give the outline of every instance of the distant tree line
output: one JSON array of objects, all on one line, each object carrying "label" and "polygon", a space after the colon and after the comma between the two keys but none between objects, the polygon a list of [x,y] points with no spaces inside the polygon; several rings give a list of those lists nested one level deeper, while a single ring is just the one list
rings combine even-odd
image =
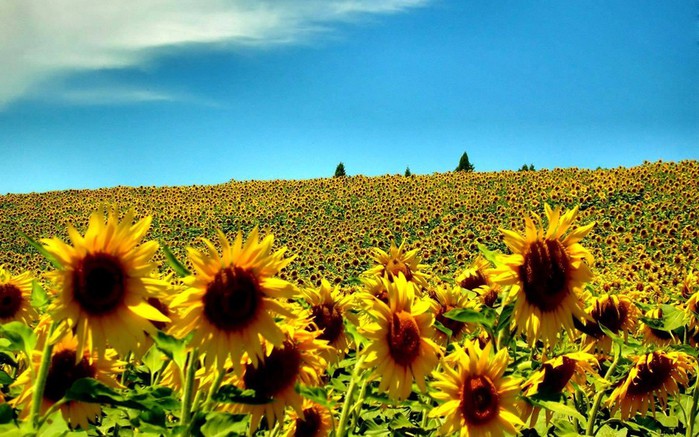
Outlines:
[{"label": "distant tree line", "polygon": [[[472,172],[475,170],[475,166],[470,162],[467,152],[464,152],[460,159],[459,163],[455,170],[456,171],[468,172]],[[334,177],[345,177],[346,175],[344,164],[341,161],[337,166],[335,172]],[[535,168],[533,164],[523,164],[521,168],[517,171],[535,171]],[[408,177],[412,176],[409,166],[407,166],[403,176]]]}]

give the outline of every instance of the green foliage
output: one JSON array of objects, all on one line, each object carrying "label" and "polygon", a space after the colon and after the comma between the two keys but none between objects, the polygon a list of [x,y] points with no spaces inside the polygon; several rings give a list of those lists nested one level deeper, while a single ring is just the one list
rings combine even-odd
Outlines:
[{"label": "green foliage", "polygon": [[341,161],[336,168],[335,172],[334,177],[345,177],[346,175],[344,164]]},{"label": "green foliage", "polygon": [[460,159],[459,163],[455,171],[473,172],[475,170],[475,166],[469,161],[468,155],[465,151]]},{"label": "green foliage", "polygon": [[404,175],[405,177],[409,177],[413,175],[412,174],[409,167],[406,167],[406,169]]}]

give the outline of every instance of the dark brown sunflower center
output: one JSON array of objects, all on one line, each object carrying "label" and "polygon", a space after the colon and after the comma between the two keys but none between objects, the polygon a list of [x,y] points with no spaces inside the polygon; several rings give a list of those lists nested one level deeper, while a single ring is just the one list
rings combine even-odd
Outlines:
[{"label": "dark brown sunflower center", "polygon": [[213,281],[209,283],[203,298],[204,313],[210,323],[222,330],[229,331],[237,331],[247,326],[255,317],[262,303],[263,296],[257,279],[252,271],[238,267],[228,267],[219,271]]},{"label": "dark brown sunflower center", "polygon": [[392,258],[386,266],[385,270],[388,274],[389,281],[393,282],[394,278],[398,276],[402,272],[408,282],[411,280],[413,276],[411,271],[409,267],[401,260],[396,258]]},{"label": "dark brown sunflower center", "polygon": [[481,294],[481,298],[483,299],[483,303],[488,307],[494,307],[495,303],[497,300],[498,296],[498,292],[494,289],[489,287],[485,293]]},{"label": "dark brown sunflower center", "polygon": [[93,253],[85,256],[78,264],[73,273],[73,296],[83,310],[94,315],[99,315],[111,312],[124,301],[126,289],[126,275],[124,267],[118,258],[106,253]]},{"label": "dark brown sunflower center", "polygon": [[[598,323],[603,325],[615,334],[619,332],[628,318],[629,312],[629,304],[621,300],[617,306],[611,299],[608,299],[603,302],[596,304],[591,313],[592,318]],[[597,338],[601,337],[603,333],[598,325],[593,325],[591,334]]]},{"label": "dark brown sunflower center", "polygon": [[498,416],[499,412],[499,395],[495,386],[488,376],[480,375],[479,376],[469,377],[464,384],[460,406],[461,412],[468,425],[479,425],[488,423]]},{"label": "dark brown sunflower center", "polygon": [[332,303],[326,303],[321,305],[313,306],[311,310],[313,320],[319,329],[324,331],[318,336],[319,339],[326,340],[331,344],[337,340],[344,331],[343,317],[337,306]]},{"label": "dark brown sunflower center", "polygon": [[460,287],[469,290],[475,290],[482,286],[487,285],[487,281],[485,277],[480,270],[476,270],[467,276],[459,283]]},{"label": "dark brown sunflower center", "polygon": [[569,258],[562,244],[557,240],[537,241],[531,244],[524,257],[524,262],[519,270],[519,274],[527,301],[538,308],[543,312],[550,312],[558,309],[569,293],[568,284],[568,276],[571,266]]},{"label": "dark brown sunflower center", "polygon": [[410,365],[419,354],[421,340],[419,328],[416,321],[410,313],[402,311],[399,313],[394,313],[391,321],[388,327],[388,344],[390,353],[395,362],[401,365],[406,366]]},{"label": "dark brown sunflower center", "polygon": [[550,364],[547,363],[543,365],[544,369],[544,376],[543,380],[538,387],[538,392],[546,394],[556,394],[561,393],[574,374],[575,372],[577,362],[574,360],[564,356],[563,359],[563,363],[559,366],[554,367]]},{"label": "dark brown sunflower center", "polygon": [[663,354],[654,352],[649,360],[636,368],[638,372],[636,376],[629,385],[627,393],[632,396],[648,394],[662,387],[672,376],[673,365],[672,360]]},{"label": "dark brown sunflower center", "polygon": [[[170,314],[169,307],[159,299],[154,297],[150,297],[147,299],[147,303],[157,309],[157,310],[168,318]],[[150,323],[154,325],[158,330],[164,330],[167,324],[166,322],[155,321],[151,320]]]},{"label": "dark brown sunflower center", "polygon": [[259,363],[257,369],[251,364],[246,365],[243,381],[246,389],[253,389],[259,398],[272,398],[277,394],[283,391],[295,383],[301,366],[301,356],[296,346],[291,341],[286,341],[282,348],[274,348],[269,356]]},{"label": "dark brown sunflower center", "polygon": [[317,435],[320,430],[322,423],[321,413],[318,411],[316,407],[311,407],[303,410],[303,418],[296,418],[296,431],[294,435],[296,437],[313,437]]},{"label": "dark brown sunflower center", "polygon": [[445,305],[441,306],[435,318],[439,322],[444,326],[452,331],[452,336],[457,336],[463,330],[466,325],[464,322],[460,322],[456,320],[450,319],[444,316],[444,314],[455,308],[450,305]]},{"label": "dark brown sunflower center", "polygon": [[64,350],[57,353],[52,356],[45,387],[44,398],[50,401],[55,402],[61,399],[74,382],[82,378],[92,378],[96,375],[96,370],[94,366],[90,365],[88,360],[85,356],[76,364],[76,350]]},{"label": "dark brown sunflower center", "polygon": [[17,314],[21,307],[23,300],[21,290],[13,284],[4,284],[0,286],[0,318],[5,319],[13,317]]}]

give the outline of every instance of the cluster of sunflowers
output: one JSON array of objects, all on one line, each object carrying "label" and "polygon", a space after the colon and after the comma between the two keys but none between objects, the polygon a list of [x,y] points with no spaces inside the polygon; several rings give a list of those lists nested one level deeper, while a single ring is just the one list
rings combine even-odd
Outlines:
[{"label": "cluster of sunflowers", "polygon": [[[0,266],[0,434],[15,435],[253,435],[487,435],[697,435],[698,392],[696,360],[699,337],[699,278],[692,268],[699,236],[695,221],[699,202],[699,164],[687,162],[645,165],[634,169],[477,174],[234,183],[216,187],[140,188],[2,196],[0,226],[4,231],[0,254],[18,275]],[[83,222],[84,210],[100,203],[133,205],[121,219],[117,210],[93,212],[83,233],[70,224]],[[60,235],[37,242],[9,224],[14,223],[33,235]],[[47,206],[46,215],[27,215],[38,201]],[[515,228],[524,215],[522,233],[499,228]],[[546,222],[534,214],[543,205]],[[567,212],[548,203],[571,207]],[[574,226],[577,217],[587,225]],[[392,229],[403,229],[402,239]]]},{"label": "cluster of sunflowers", "polygon": [[[3,268],[0,272],[0,312],[2,323],[3,393],[7,401],[0,410],[3,432],[32,434],[65,433],[76,428],[92,435],[151,434],[195,435],[282,434],[289,436],[371,434],[496,436],[515,433],[594,434],[605,432],[678,433],[694,436],[699,396],[696,380],[696,344],[699,331],[699,280],[690,273],[678,289],[687,298],[683,308],[667,304],[648,307],[627,295],[605,293],[594,297],[591,285],[593,256],[581,243],[595,224],[573,227],[579,208],[564,212],[545,203],[546,226],[538,216],[526,217],[524,233],[502,230],[509,254],[495,253],[481,246],[482,255],[449,282],[429,274],[417,251],[392,244],[388,252],[375,248],[369,253],[375,264],[361,275],[361,283],[343,290],[322,279],[320,287],[300,287],[278,276],[293,261],[284,248],[275,250],[271,233],[261,238],[256,227],[244,238],[240,231],[231,239],[222,231],[217,231],[218,245],[201,237],[203,249],[187,248],[188,263],[181,263],[166,246],[162,248],[172,272],[163,277],[154,259],[159,243],[145,240],[152,218],[136,221],[132,211],[120,220],[115,210],[93,212],[84,235],[69,225],[70,245],[58,238],[27,240],[55,266],[47,275],[49,293],[28,272],[15,276]],[[637,340],[636,324],[641,323],[642,342]]]}]

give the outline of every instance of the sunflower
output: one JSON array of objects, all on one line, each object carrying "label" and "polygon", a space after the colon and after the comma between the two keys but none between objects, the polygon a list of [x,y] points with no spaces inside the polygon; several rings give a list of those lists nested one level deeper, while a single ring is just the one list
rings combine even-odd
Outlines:
[{"label": "sunflower", "polygon": [[425,378],[436,367],[441,353],[439,346],[432,341],[434,316],[430,313],[430,302],[423,300],[415,300],[415,285],[409,281],[400,273],[391,283],[387,278],[383,281],[388,294],[389,306],[376,298],[368,314],[374,321],[368,323],[361,329],[371,344],[361,352],[365,357],[364,366],[375,368],[372,377],[380,378],[379,390],[388,391],[389,395],[400,400],[405,399],[411,392],[413,379],[421,390],[426,391]]},{"label": "sunflower", "polygon": [[9,271],[4,269],[4,266],[0,266],[0,322],[2,324],[14,321],[19,321],[25,324],[30,325],[38,318],[38,314],[31,304],[31,296],[33,279],[28,271],[14,277]]},{"label": "sunflower", "polygon": [[307,399],[303,400],[303,414],[299,415],[293,410],[290,415],[290,425],[283,437],[327,437],[332,429],[332,417],[330,412],[327,408],[322,406]]},{"label": "sunflower", "polygon": [[[83,237],[73,226],[68,225],[68,233],[73,246],[68,245],[56,238],[42,240],[46,249],[61,265],[61,269],[47,274],[59,287],[60,292],[58,298],[48,309],[56,321],[67,321],[67,325],[77,337],[78,349],[96,350],[100,356],[105,352],[108,344],[124,355],[131,351],[138,351],[146,340],[146,334],[156,331],[151,321],[168,322],[168,318],[147,303],[147,299],[163,291],[168,286],[165,282],[150,275],[157,265],[150,261],[158,248],[158,242],[149,241],[139,245],[147,232],[152,219],[148,217],[133,224],[133,211],[129,211],[120,223],[114,211],[110,211],[105,225],[105,215],[101,210],[91,215],[87,231]],[[62,336],[65,328],[56,332]]]},{"label": "sunflower", "polygon": [[491,270],[494,282],[504,286],[508,285],[512,287],[507,301],[515,301],[512,322],[519,332],[526,334],[529,343],[533,344],[540,338],[544,339],[545,346],[553,346],[556,342],[560,329],[564,328],[572,337],[574,333],[573,319],[586,319],[583,302],[579,295],[585,282],[591,279],[592,275],[584,260],[592,264],[593,258],[590,252],[578,243],[593,228],[594,222],[577,228],[563,237],[578,214],[578,207],[562,215],[557,207],[554,211],[546,204],[545,211],[549,223],[545,234],[542,225],[538,229],[530,218],[525,218],[526,230],[524,237],[510,230],[501,230],[505,236],[505,243],[514,253],[510,255],[501,255],[500,260],[504,266]]},{"label": "sunflower", "polygon": [[478,256],[471,266],[463,271],[463,272],[456,277],[456,283],[462,288],[468,290],[475,291],[480,287],[492,285],[489,275],[489,263],[482,256]]},{"label": "sunflower", "polygon": [[367,271],[367,274],[383,278],[385,275],[391,283],[400,273],[405,277],[407,281],[418,285],[418,292],[427,287],[427,282],[428,276],[422,271],[428,266],[423,264],[419,264],[418,253],[418,249],[414,249],[406,252],[404,248],[405,241],[404,240],[398,248],[392,240],[388,254],[380,248],[372,248],[372,257],[378,264]]},{"label": "sunflower", "polygon": [[[473,329],[473,325],[447,318],[445,314],[451,310],[461,308],[474,307],[474,301],[470,301],[467,295],[463,292],[459,286],[452,286],[443,285],[436,288],[432,294],[434,297],[431,302],[432,306],[432,310],[435,315],[435,320],[448,329],[452,331],[452,340],[457,341],[465,334]],[[435,332],[435,338],[439,344],[446,345],[447,341],[447,335],[438,329],[433,332]]]},{"label": "sunflower", "polygon": [[492,344],[488,342],[482,350],[477,343],[467,339],[463,348],[457,346],[454,352],[443,361],[442,370],[435,375],[436,380],[432,385],[437,391],[430,393],[433,398],[443,403],[429,413],[429,417],[444,417],[445,421],[440,429],[440,433],[447,434],[458,432],[461,437],[476,436],[500,436],[517,433],[517,428],[524,425],[517,415],[515,406],[516,397],[520,390],[520,380],[512,377],[503,377],[508,361],[508,355],[505,349],[500,350],[495,356],[491,357]]},{"label": "sunflower", "polygon": [[[110,348],[102,356],[86,351],[80,353],[77,338],[69,334],[61,339],[53,348],[49,369],[40,409],[40,414],[44,414],[51,406],[63,398],[74,382],[82,378],[93,378],[109,386],[116,388],[120,387],[114,376],[123,371],[123,362],[116,361],[116,352]],[[12,386],[24,386],[18,397],[11,401],[12,405],[21,409],[20,418],[25,420],[30,413],[34,386],[34,376],[40,367],[41,355],[39,351],[35,351],[32,357],[32,368],[28,368],[18,377]],[[80,427],[84,430],[88,430],[89,422],[95,422],[101,414],[100,404],[69,401],[60,406],[60,410],[64,418],[72,428]]]},{"label": "sunflower", "polygon": [[688,385],[689,379],[687,373],[692,371],[694,367],[694,362],[690,355],[680,352],[671,352],[655,351],[636,358],[635,363],[622,383],[615,388],[607,402],[613,415],[619,409],[623,421],[633,417],[638,412],[644,417],[650,408],[655,413],[656,398],[660,403],[662,408],[666,408],[668,397],[677,394],[679,390],[679,385]]},{"label": "sunflower", "polygon": [[243,367],[241,376],[233,374],[233,383],[246,390],[252,389],[257,397],[270,402],[255,404],[233,404],[226,408],[234,413],[251,414],[251,431],[256,430],[262,418],[266,418],[269,429],[273,428],[276,422],[284,420],[286,407],[291,406],[299,416],[303,416],[303,397],[294,389],[297,383],[317,386],[328,363],[322,357],[328,348],[327,341],[317,339],[320,331],[307,331],[309,320],[299,320],[285,324],[282,343],[279,347],[265,341],[265,352],[255,366],[248,358]]},{"label": "sunflower", "polygon": [[[590,353],[576,352],[562,355],[546,361],[522,386],[522,391],[524,395],[529,397],[537,395],[548,397],[555,397],[566,391],[572,394],[575,390],[573,383],[581,386],[585,386],[587,374],[595,374],[594,366],[598,365],[597,361]],[[532,426],[536,423],[540,409],[525,402],[522,417],[525,418],[531,416],[530,422]],[[546,411],[546,422],[549,423],[552,415],[551,411]]]},{"label": "sunflower", "polygon": [[[643,342],[646,344],[660,346],[666,346],[678,342],[679,339],[674,336],[672,332],[667,331],[660,329],[654,328],[645,323],[641,322],[641,332],[643,336]],[[645,313],[645,317],[649,319],[662,320],[663,316],[663,312],[661,308],[656,308],[650,309]]]},{"label": "sunflower", "polygon": [[699,293],[699,277],[693,272],[689,272],[686,276],[681,285],[680,290],[682,296],[687,299],[696,294]]},{"label": "sunflower", "polygon": [[623,296],[606,294],[594,299],[588,313],[591,320],[583,322],[576,321],[576,327],[584,333],[582,341],[583,345],[588,346],[592,345],[596,351],[607,354],[611,351],[612,342],[611,338],[604,334],[600,327],[601,324],[615,334],[622,335],[625,340],[629,333],[633,332],[640,312],[630,298]]},{"label": "sunflower", "polygon": [[306,300],[310,306],[312,324],[308,327],[311,329],[317,329],[322,331],[318,338],[327,341],[332,349],[331,356],[325,357],[332,361],[336,361],[344,355],[348,349],[348,341],[345,333],[344,320],[347,312],[351,306],[351,297],[340,295],[339,286],[332,287],[327,280],[322,279],[320,288],[314,289],[304,289],[302,292]]},{"label": "sunflower", "polygon": [[685,310],[685,318],[687,321],[688,329],[691,331],[696,331],[699,326],[699,291],[690,296],[686,303]]},{"label": "sunflower", "polygon": [[199,348],[205,355],[207,362],[215,361],[220,368],[229,356],[233,363],[239,363],[244,352],[248,353],[254,365],[264,354],[261,341],[261,336],[276,346],[281,346],[284,340],[282,331],[275,321],[273,314],[279,314],[288,317],[294,316],[282,299],[295,297],[296,290],[292,283],[273,277],[294,258],[283,258],[285,248],[272,253],[273,235],[268,235],[260,242],[256,227],[243,245],[242,233],[238,233],[232,245],[221,231],[217,231],[222,252],[220,256],[210,240],[202,239],[209,250],[205,253],[192,248],[188,249],[189,258],[195,269],[195,274],[184,278],[187,288],[172,300],[171,309],[177,313],[170,330],[174,335],[182,337],[194,332],[190,345]]}]

